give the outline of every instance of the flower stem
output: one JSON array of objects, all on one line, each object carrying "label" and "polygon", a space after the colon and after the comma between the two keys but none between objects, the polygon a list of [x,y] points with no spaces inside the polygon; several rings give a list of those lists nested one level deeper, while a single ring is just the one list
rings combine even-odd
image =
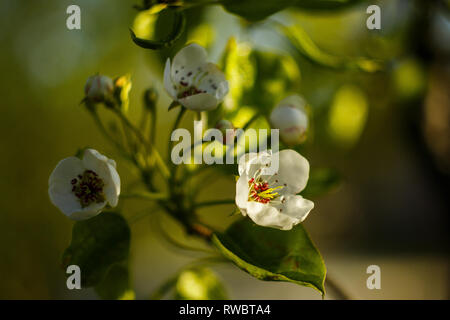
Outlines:
[{"label": "flower stem", "polygon": [[167,194],[161,193],[141,192],[135,192],[137,193],[121,194],[120,197],[123,198],[136,198],[148,200],[163,200],[168,198]]},{"label": "flower stem", "polygon": [[261,114],[257,113],[256,114],[252,116],[242,128],[244,130],[246,130],[260,115]]},{"label": "flower stem", "polygon": [[149,145],[152,149],[151,151],[156,161],[156,164],[160,171],[162,175],[166,178],[170,177],[170,172],[166,165],[162,159],[154,145],[147,141],[140,131],[136,128],[122,112],[114,109],[116,114],[117,114],[122,121],[128,128],[132,130],[141,143],[145,148],[147,150]]},{"label": "flower stem", "polygon": [[138,165],[138,164],[135,158],[131,156],[130,155],[127,151],[117,140],[113,138],[103,124],[98,114],[95,110],[90,110],[92,116],[94,120],[100,131],[104,136],[110,142],[121,152],[124,157],[132,162],[136,165]]},{"label": "flower stem", "polygon": [[[182,118],[186,111],[186,108],[182,107],[181,108],[174,123],[172,130],[169,134],[170,134],[178,128],[181,122]],[[171,183],[173,183],[176,179],[176,165],[172,163],[171,170]],[[173,146],[173,142],[170,138],[168,147],[167,156],[168,161],[170,161],[171,157],[171,153]]]}]

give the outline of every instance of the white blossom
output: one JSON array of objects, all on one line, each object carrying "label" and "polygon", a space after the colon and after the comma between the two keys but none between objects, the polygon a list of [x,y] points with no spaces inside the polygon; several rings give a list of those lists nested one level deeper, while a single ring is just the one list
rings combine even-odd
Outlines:
[{"label": "white blossom", "polygon": [[[294,226],[302,222],[313,208],[315,203],[296,194],[305,189],[309,176],[309,164],[307,160],[294,150],[288,149],[278,152],[278,158],[273,156],[271,150],[258,153],[249,153],[242,156],[239,160],[239,178],[236,185],[236,204],[244,216],[248,216],[258,225],[275,228],[283,230],[290,230]],[[279,159],[278,172],[268,175],[265,170],[275,158]]]},{"label": "white blossom", "polygon": [[270,116],[270,122],[273,127],[280,130],[280,139],[286,144],[290,146],[302,143],[306,138],[309,122],[306,110],[306,103],[304,99],[298,95],[291,95],[281,101],[273,110]]},{"label": "white blossom", "polygon": [[91,149],[86,149],[82,159],[75,157],[71,157],[61,160],[57,165],[51,174],[49,180],[49,196],[52,203],[62,211],[65,215],[74,220],[82,220],[90,218],[100,213],[104,207],[108,204],[113,207],[117,205],[120,192],[120,178],[116,170],[116,164],[114,160],[109,159],[95,150]]},{"label": "white blossom", "polygon": [[211,110],[217,107],[220,102],[222,101],[229,90],[228,83],[222,71],[214,64],[206,61],[207,57],[206,49],[194,43],[180,50],[175,56],[172,63],[167,59],[164,72],[164,85],[168,94],[186,108],[197,111]]}]

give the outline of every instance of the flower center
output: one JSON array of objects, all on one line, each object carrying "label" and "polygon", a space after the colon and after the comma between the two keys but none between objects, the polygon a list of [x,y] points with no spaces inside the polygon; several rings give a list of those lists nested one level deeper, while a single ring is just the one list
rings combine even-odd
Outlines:
[{"label": "flower center", "polygon": [[187,89],[188,90],[182,91],[182,92],[178,94],[177,98],[179,99],[183,98],[197,94],[201,93],[205,93],[207,91],[204,91],[200,90],[193,86],[192,86]]},{"label": "flower center", "polygon": [[195,70],[185,70],[184,66],[181,66],[181,68],[175,71],[176,77],[174,80],[173,85],[174,89],[178,92],[177,97],[179,99],[185,98],[194,95],[202,93],[207,93],[207,89],[199,89],[200,86],[204,87],[209,86],[213,90],[217,90],[218,86],[210,72],[204,67],[199,67]]},{"label": "flower center", "polygon": [[269,183],[260,179],[251,178],[248,183],[249,183],[249,201],[254,201],[266,204],[280,196],[276,191],[277,190],[283,188],[283,186],[279,186],[272,188],[269,185]]},{"label": "flower center", "polygon": [[72,191],[79,200],[82,208],[84,208],[94,203],[100,203],[104,202],[106,198],[103,189],[105,184],[104,184],[103,180],[98,177],[98,174],[91,170],[86,170],[82,174],[71,180]]}]

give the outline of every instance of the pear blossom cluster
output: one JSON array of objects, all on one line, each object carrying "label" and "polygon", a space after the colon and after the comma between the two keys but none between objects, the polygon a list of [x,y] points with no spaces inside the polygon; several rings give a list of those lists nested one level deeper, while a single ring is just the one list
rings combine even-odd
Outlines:
[{"label": "pear blossom cluster", "polygon": [[[274,154],[269,150],[256,153],[248,153],[240,157],[238,167],[239,177],[237,181],[235,202],[243,216],[247,216],[258,225],[284,230],[289,230],[303,221],[314,207],[314,203],[298,194],[306,187],[309,176],[309,162],[297,152],[291,149],[286,149]],[[120,193],[120,179],[115,162],[93,149],[86,149],[81,158],[69,157],[60,161],[50,175],[48,192],[51,202],[72,220],[82,220],[94,217],[107,207],[113,207],[117,205]],[[221,70],[214,64],[207,61],[207,54],[204,48],[194,43],[185,47],[176,54],[172,61],[167,59],[164,71],[164,86],[171,98],[185,108],[195,111],[207,111],[216,108],[223,100],[229,90],[229,84]],[[306,102],[300,95],[291,95],[279,102],[270,114],[270,123],[273,128],[278,129],[282,142],[288,146],[298,145],[306,140],[309,123]],[[85,99],[93,103],[108,102],[114,93],[115,85],[111,78],[99,74],[88,78],[85,87]],[[235,139],[235,128],[230,121],[223,119],[216,124],[216,128],[226,135],[221,143],[227,144]],[[277,172],[266,171],[273,160],[278,162]]]}]

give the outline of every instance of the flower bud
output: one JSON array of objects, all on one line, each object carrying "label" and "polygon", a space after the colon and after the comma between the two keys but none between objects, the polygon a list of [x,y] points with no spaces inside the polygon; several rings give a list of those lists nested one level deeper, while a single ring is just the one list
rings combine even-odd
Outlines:
[{"label": "flower bud", "polygon": [[89,77],[86,82],[84,90],[85,94],[87,100],[98,103],[100,102],[104,102],[111,99],[114,89],[114,85],[112,79],[106,76],[100,75],[95,75]]},{"label": "flower bud", "polygon": [[273,110],[270,116],[270,122],[272,127],[280,130],[280,138],[286,145],[290,146],[299,144],[305,141],[307,134],[309,122],[306,110],[306,103],[304,99],[298,95],[292,95],[282,100]]},{"label": "flower bud", "polygon": [[128,111],[129,99],[129,93],[131,89],[132,85],[129,75],[125,75],[119,77],[114,80],[114,95],[115,99],[119,104],[119,105],[125,113],[126,112]]},{"label": "flower bud", "polygon": [[222,143],[225,144],[230,143],[234,141],[235,133],[235,128],[231,122],[225,119],[223,119],[218,121],[215,127],[217,129],[222,133],[223,140]]},{"label": "flower bud", "polygon": [[147,109],[152,112],[155,112],[157,102],[158,98],[158,92],[153,88],[148,88],[144,93],[144,104]]}]

